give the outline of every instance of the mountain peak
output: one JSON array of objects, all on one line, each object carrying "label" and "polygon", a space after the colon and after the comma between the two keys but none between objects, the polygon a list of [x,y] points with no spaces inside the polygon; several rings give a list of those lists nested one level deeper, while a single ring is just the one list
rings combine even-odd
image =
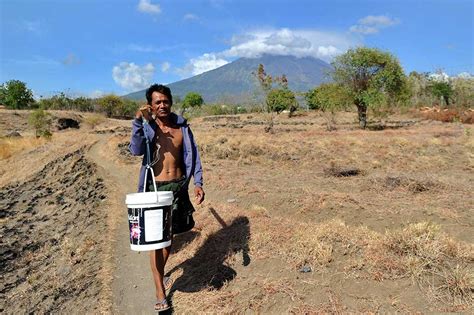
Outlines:
[{"label": "mountain peak", "polygon": [[[258,83],[253,74],[258,68],[258,64],[263,64],[265,68],[266,73],[273,76],[280,76],[285,74],[289,83],[289,88],[295,91],[307,91],[329,80],[327,73],[331,70],[331,66],[327,63],[319,59],[311,57],[301,57],[265,54],[256,58],[249,58],[243,57],[225,65],[210,71],[197,75],[193,77],[172,83],[168,85],[171,88],[173,95],[183,98],[187,93],[192,91],[200,93],[203,97],[206,103],[218,102],[223,100],[234,103],[244,103],[250,101],[260,90]],[[144,99],[145,90],[126,95],[123,97],[140,100]]]}]

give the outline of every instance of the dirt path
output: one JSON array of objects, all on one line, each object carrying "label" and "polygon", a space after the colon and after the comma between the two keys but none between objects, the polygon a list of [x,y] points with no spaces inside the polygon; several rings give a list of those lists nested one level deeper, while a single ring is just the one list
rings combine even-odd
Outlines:
[{"label": "dirt path", "polygon": [[150,314],[153,306],[154,294],[154,287],[149,270],[148,253],[144,252],[134,252],[130,250],[128,235],[128,224],[126,220],[126,208],[124,204],[125,194],[136,191],[136,181],[138,169],[134,166],[119,164],[108,151],[107,144],[111,137],[107,135],[99,135],[99,141],[87,152],[87,157],[97,164],[99,172],[110,192],[109,196],[110,226],[117,227],[110,236],[112,247],[112,272],[113,314]]}]

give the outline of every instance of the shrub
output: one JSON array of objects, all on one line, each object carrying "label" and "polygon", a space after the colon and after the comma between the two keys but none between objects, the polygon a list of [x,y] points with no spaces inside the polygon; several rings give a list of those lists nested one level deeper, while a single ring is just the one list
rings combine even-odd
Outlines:
[{"label": "shrub", "polygon": [[198,108],[202,106],[204,102],[202,97],[199,93],[193,92],[189,92],[185,97],[182,103],[181,104],[181,114],[185,114],[183,113],[189,108]]},{"label": "shrub", "polygon": [[107,95],[102,97],[98,99],[98,104],[101,112],[106,113],[104,114],[108,117],[112,117],[117,110],[118,109],[124,106],[124,100],[118,96],[114,95],[110,94],[112,95]]},{"label": "shrub", "polygon": [[34,111],[29,115],[28,122],[34,129],[35,131],[35,135],[37,138],[40,137],[51,138],[52,134],[50,130],[51,119],[49,114],[42,109],[41,108]]},{"label": "shrub", "polygon": [[138,110],[139,108],[139,103],[135,101],[128,99],[122,99],[122,102],[117,104],[117,106],[114,111],[114,115],[121,117],[129,118],[133,118]]},{"label": "shrub", "polygon": [[105,117],[103,115],[99,114],[89,114],[91,115],[87,115],[84,119],[84,122],[88,125],[93,129],[100,124],[105,121]]},{"label": "shrub", "polygon": [[206,105],[202,107],[203,113],[206,115],[232,115],[246,113],[248,112],[247,108],[238,105],[214,104],[209,104],[211,105]]},{"label": "shrub", "polygon": [[274,112],[280,113],[284,110],[288,110],[293,113],[297,107],[296,99],[294,93],[290,90],[286,88],[276,88],[278,89],[273,89],[268,93],[266,102],[268,110]]}]

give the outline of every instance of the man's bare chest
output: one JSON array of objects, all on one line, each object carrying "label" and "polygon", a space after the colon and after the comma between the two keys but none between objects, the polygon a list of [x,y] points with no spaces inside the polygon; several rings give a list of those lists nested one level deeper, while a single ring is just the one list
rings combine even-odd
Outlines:
[{"label": "man's bare chest", "polygon": [[180,127],[175,128],[164,128],[162,129],[158,128],[157,132],[156,143],[159,144],[161,148],[165,151],[171,151],[180,150],[182,146],[183,140],[183,135]]}]

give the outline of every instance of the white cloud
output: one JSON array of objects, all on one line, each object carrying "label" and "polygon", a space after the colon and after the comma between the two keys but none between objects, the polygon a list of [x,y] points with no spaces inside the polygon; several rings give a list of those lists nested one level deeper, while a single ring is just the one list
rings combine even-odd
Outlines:
[{"label": "white cloud", "polygon": [[91,92],[87,95],[90,98],[98,98],[103,96],[107,94],[107,93],[101,90],[95,90]]},{"label": "white cloud", "polygon": [[354,25],[349,28],[350,32],[356,33],[360,33],[366,35],[379,33],[379,29],[375,27],[363,25]]},{"label": "white cloud", "polygon": [[376,16],[369,15],[359,20],[359,24],[365,25],[386,26],[391,26],[399,23],[399,19],[393,19],[387,16],[382,15]]},{"label": "white cloud", "polygon": [[467,79],[474,79],[474,76],[471,74],[467,72],[462,72],[457,75],[458,78]]},{"label": "white cloud", "polygon": [[349,36],[333,32],[326,32],[314,30],[291,30],[287,28],[273,30],[261,30],[249,32],[245,34],[233,37],[231,41],[233,46],[220,54],[224,57],[247,57],[251,58],[261,56],[262,54],[285,55],[290,55],[298,57],[313,57],[322,59],[328,61],[338,54],[342,53],[350,47],[356,45],[357,41]]},{"label": "white cloud", "polygon": [[166,72],[170,69],[171,65],[169,62],[163,62],[161,65],[161,70],[162,72]]},{"label": "white cloud", "polygon": [[141,12],[152,14],[159,14],[161,11],[161,9],[159,5],[157,4],[153,4],[152,5],[151,0],[140,0],[138,5],[137,9]]},{"label": "white cloud", "polygon": [[160,52],[161,50],[153,46],[145,46],[137,44],[129,44],[127,47],[129,50],[139,52],[147,52],[145,53],[154,52]]},{"label": "white cloud", "polygon": [[438,82],[448,82],[450,78],[448,74],[444,72],[440,71],[439,72],[433,73],[430,74],[429,77],[431,80]]},{"label": "white cloud", "polygon": [[42,23],[39,21],[23,20],[20,25],[22,29],[35,34],[38,35],[42,33]]},{"label": "white cloud", "polygon": [[149,63],[141,67],[133,63],[122,62],[118,65],[113,67],[112,72],[112,76],[115,82],[123,88],[129,91],[133,91],[142,89],[148,86],[155,72],[155,68],[153,64]]},{"label": "white cloud", "polygon": [[184,15],[183,18],[184,21],[195,21],[199,20],[199,17],[197,15],[190,13],[188,13]]},{"label": "white cloud", "polygon": [[71,53],[70,52],[62,62],[66,65],[75,65],[80,64],[80,60],[75,54]]},{"label": "white cloud", "polygon": [[395,19],[384,15],[374,16],[370,15],[358,20],[357,24],[350,27],[350,32],[356,33],[360,33],[365,35],[374,34],[378,33],[381,29],[401,23],[400,20],[395,18]]},{"label": "white cloud", "polygon": [[207,71],[209,71],[224,65],[228,63],[228,61],[224,59],[218,57],[213,53],[209,53],[211,54],[206,53],[196,58],[192,58],[185,67],[177,69],[177,73],[182,76],[185,77],[189,76],[190,74],[197,75]]}]

